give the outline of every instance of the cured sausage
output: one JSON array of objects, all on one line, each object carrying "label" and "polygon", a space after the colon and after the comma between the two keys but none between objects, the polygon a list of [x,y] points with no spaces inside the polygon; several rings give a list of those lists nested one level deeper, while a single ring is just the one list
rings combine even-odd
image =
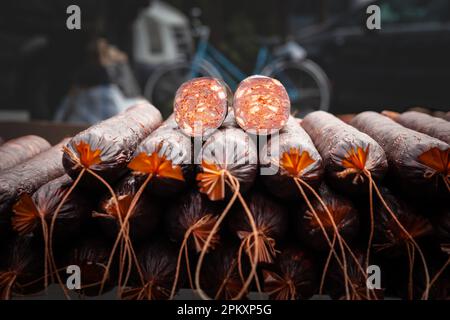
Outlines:
[{"label": "cured sausage", "polygon": [[49,149],[51,146],[48,141],[38,136],[29,135],[7,141],[7,142],[0,146],[0,171],[7,169],[16,165],[24,161],[29,159],[38,154]]},{"label": "cured sausage", "polygon": [[156,130],[140,143],[133,155],[134,158],[142,154],[148,157],[153,157],[162,162],[170,162],[170,167],[174,170],[180,170],[183,179],[175,179],[161,171],[157,174],[153,176],[149,183],[147,189],[152,193],[164,197],[168,197],[182,190],[193,178],[193,170],[194,168],[192,154],[192,142],[190,138],[183,134],[176,123],[172,115]]},{"label": "cured sausage", "polygon": [[256,75],[244,79],[239,85],[234,95],[233,104],[236,120],[240,127],[246,131],[253,134],[262,135],[270,134],[278,131],[287,123],[290,113],[290,101],[286,90],[282,84],[278,80],[264,76]]},{"label": "cured sausage", "polygon": [[103,177],[109,182],[116,182],[127,170],[127,165],[139,143],[161,124],[162,120],[161,113],[155,107],[148,103],[142,102],[109,119],[103,121],[83,131],[72,138],[66,145],[63,158],[63,165],[69,175],[75,179],[80,171],[84,168],[88,168]]},{"label": "cured sausage", "polygon": [[[348,281],[352,283],[352,290],[351,290],[348,298],[351,300],[364,300],[373,299],[375,296],[378,299],[383,299],[383,289],[369,289],[369,296],[367,296],[367,277],[361,270],[359,266],[364,264],[366,260],[365,254],[355,249],[354,255],[356,259],[350,259],[347,272]],[[325,283],[326,284],[326,288],[325,292],[329,294],[334,299],[346,299],[345,278],[344,273],[342,269],[334,259],[330,265]]]},{"label": "cured sausage", "polygon": [[201,136],[210,135],[213,131],[221,126],[227,114],[228,109],[231,103],[232,96],[231,91],[227,85],[222,81],[211,77],[203,77],[190,80],[182,84],[177,91],[174,100],[174,114],[176,122],[184,133],[189,136]]},{"label": "cured sausage", "polygon": [[25,237],[14,237],[8,244],[7,249],[1,252],[0,263],[0,300],[7,300],[11,298],[13,294],[30,294],[40,292],[44,287],[44,258],[41,251],[37,246],[32,237],[27,236]]},{"label": "cured sausage", "polygon": [[[234,298],[238,295],[244,284],[239,275],[237,265],[238,264],[236,254],[238,249],[231,244],[227,243],[223,243],[220,247],[208,254],[205,259],[205,268],[201,274],[200,282],[203,290],[212,298],[220,300],[230,300]],[[248,266],[244,263],[243,269],[248,272]],[[248,290],[244,294],[244,300],[247,295]]]},{"label": "cured sausage", "polygon": [[[205,241],[219,212],[220,207],[215,203],[208,200],[207,196],[202,194],[195,190],[192,190],[177,200],[174,204],[170,206],[166,218],[166,224],[168,227],[168,231],[170,240],[176,243],[181,244],[188,231],[192,237],[191,237],[188,242],[189,249],[199,252],[202,248]],[[214,240],[219,240],[218,235]],[[215,243],[210,247],[214,247]]]},{"label": "cured sausage", "polygon": [[[332,239],[335,232],[332,222],[336,225],[338,233],[348,242],[352,240],[358,235],[360,224],[359,214],[354,205],[350,200],[341,195],[335,193],[327,186],[323,183],[319,189],[319,193],[322,200],[327,207],[333,218],[333,221],[331,221],[326,211],[317,199],[314,198],[311,202],[329,238]],[[327,242],[319,223],[314,216],[306,204],[302,204],[296,211],[297,221],[297,227],[298,237],[311,248],[317,251],[324,251],[329,249]]]},{"label": "cured sausage", "polygon": [[320,154],[324,162],[324,166],[331,186],[336,188],[343,192],[349,193],[368,192],[368,180],[365,176],[365,172],[369,171],[374,180],[379,180],[384,177],[388,166],[385,153],[379,144],[375,140],[365,133],[359,131],[350,125],[345,123],[333,115],[323,111],[317,111],[309,114],[302,120],[301,124],[311,138]]},{"label": "cured sausage", "polygon": [[[276,255],[276,247],[280,241],[284,240],[286,236],[288,225],[288,213],[285,207],[284,207],[266,194],[256,192],[252,192],[246,199],[251,213],[254,219],[258,233],[259,249],[258,262],[267,263],[271,263]],[[228,225],[230,230],[244,243],[249,243],[251,248],[254,242],[252,230],[250,223],[245,214],[244,209],[237,207],[230,217]],[[247,253],[250,255],[252,249],[246,248]]]},{"label": "cured sausage", "polygon": [[430,115],[423,113],[414,111],[410,111],[402,113],[391,112],[389,111],[384,111],[383,114],[389,117],[398,123],[408,128],[428,135],[450,144],[450,122],[440,118],[434,117]]},{"label": "cured sausage", "polygon": [[[375,204],[375,222],[374,247],[378,252],[391,257],[400,255],[404,253],[406,245],[410,240],[406,237],[404,232],[400,229],[386,209],[378,200]],[[394,213],[396,217],[410,234],[413,238],[417,240],[430,234],[432,230],[432,226],[429,220],[424,216],[417,213],[411,205],[396,195],[386,188],[381,189],[384,200]]]},{"label": "cured sausage", "polygon": [[324,171],[321,157],[308,134],[300,125],[297,119],[290,117],[286,126],[281,130],[279,135],[273,135],[261,150],[259,156],[261,167],[267,169],[261,172],[261,177],[270,192],[279,197],[284,198],[292,198],[299,195],[298,189],[292,177],[298,177],[313,186],[319,186]]},{"label": "cured sausage", "polygon": [[130,286],[124,293],[123,298],[135,300],[166,300],[169,298],[171,286],[176,272],[176,253],[171,247],[159,242],[148,244],[143,245],[138,252],[137,256],[143,277],[144,284],[142,284],[138,277],[137,273],[133,273],[130,279]]},{"label": "cured sausage", "polygon": [[226,175],[221,173],[225,171],[237,179],[240,184],[240,191],[244,192],[250,188],[256,177],[258,168],[258,164],[256,144],[245,132],[240,129],[234,128],[226,128],[218,131],[208,138],[204,144],[197,160],[199,167],[199,172],[196,177],[199,186],[200,192],[207,194],[210,200],[221,200],[225,198],[226,194],[230,194],[230,189],[225,183]]},{"label": "cured sausage", "polygon": [[[13,229],[21,235],[30,234],[41,235],[42,230],[41,223],[41,216],[49,227],[55,211],[73,182],[69,175],[64,175],[47,183],[42,186],[30,197],[24,194],[13,207],[12,225]],[[88,217],[91,209],[83,194],[77,191],[71,193],[62,206],[55,220],[55,230],[53,236],[59,241],[65,241],[76,235],[79,235],[83,220]]]},{"label": "cured sausage", "polygon": [[40,187],[46,183],[63,175],[64,171],[61,161],[63,153],[63,147],[69,139],[65,139],[60,143],[30,159],[14,167],[0,173],[0,214],[8,213],[12,206],[19,198],[23,194],[31,195]]},{"label": "cured sausage", "polygon": [[367,111],[359,114],[352,120],[351,124],[363,132],[368,134],[382,146],[386,154],[395,183],[400,185],[401,189],[410,194],[448,195],[450,191],[448,183],[448,177],[450,173],[450,148],[448,144],[442,141],[419,132],[406,128],[387,117],[375,112],[371,112]]},{"label": "cured sausage", "polygon": [[[67,267],[71,265],[76,265],[80,267],[81,281],[81,288],[78,292],[83,295],[90,296],[98,296],[100,289],[100,285],[104,271],[104,268],[107,264],[111,249],[109,244],[103,239],[96,236],[84,234],[83,239],[78,240],[75,244],[70,246],[68,250],[64,250],[62,257],[60,258],[62,267]],[[109,276],[103,288],[102,292],[106,292],[112,289],[115,285],[114,278],[115,274]],[[63,275],[68,277],[71,275],[64,272]],[[65,278],[64,284],[67,280]]]},{"label": "cured sausage", "polygon": [[[132,175],[128,175],[119,182],[115,188],[115,192],[119,203],[120,212],[118,213],[115,201],[110,195],[101,201],[99,212],[93,213],[93,216],[108,239],[114,239],[117,235],[121,226],[119,217],[119,213],[123,221],[130,207],[132,201],[143,181],[139,176]],[[148,194],[143,194],[139,199],[129,218],[129,231],[131,239],[138,241],[149,237],[154,233],[158,224],[161,214],[161,207],[159,202]]]},{"label": "cured sausage", "polygon": [[446,207],[444,208],[438,208],[438,210],[435,210],[439,213],[435,216],[433,216],[431,221],[433,225],[434,233],[436,237],[440,243],[445,244],[445,243],[450,244],[450,208]]},{"label": "cured sausage", "polygon": [[266,292],[271,300],[287,300],[308,299],[315,293],[317,286],[317,282],[314,263],[305,251],[295,247],[289,247],[282,250],[275,261],[273,265],[269,265],[263,266],[262,271],[264,282],[264,292]]}]

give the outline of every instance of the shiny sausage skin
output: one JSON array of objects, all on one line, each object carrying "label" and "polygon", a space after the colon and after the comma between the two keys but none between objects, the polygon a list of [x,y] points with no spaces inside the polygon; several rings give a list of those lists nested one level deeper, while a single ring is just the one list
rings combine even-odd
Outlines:
[{"label": "shiny sausage skin", "polygon": [[422,133],[407,128],[397,123],[391,119],[376,112],[367,111],[357,115],[352,119],[351,124],[359,130],[369,135],[380,144],[384,150],[389,163],[389,169],[395,183],[405,192],[415,194],[422,195],[425,193],[433,196],[444,195],[448,196],[448,192],[441,177],[449,174],[449,164],[448,156],[450,152],[450,148],[448,144],[442,141]]},{"label": "shiny sausage skin", "polygon": [[[127,170],[127,165],[139,143],[160,125],[162,121],[161,113],[152,105],[146,102],[143,102],[133,106],[121,113],[115,116],[101,122],[81,132],[72,138],[67,145],[63,158],[63,164],[66,171],[72,178],[76,178],[82,167],[80,164],[80,154],[77,148],[81,143],[88,145],[92,152],[99,150],[100,161],[89,166],[89,168],[104,178],[109,182],[116,182]],[[95,183],[85,184],[94,188]]]},{"label": "shiny sausage skin", "polygon": [[22,194],[26,193],[30,195],[36,191],[40,187],[46,183],[63,175],[64,171],[61,160],[63,152],[62,149],[63,145],[67,143],[68,139],[66,139],[48,150],[43,152],[36,156],[14,167],[4,171],[0,175],[0,214],[7,213]]},{"label": "shiny sausage skin", "polygon": [[[257,175],[258,167],[257,157],[258,157],[256,144],[242,129],[234,128],[226,128],[217,131],[207,139],[202,148],[197,160],[197,164],[199,164],[198,172],[204,171],[201,164],[203,162],[214,165],[217,169],[226,170],[240,182],[240,191],[245,192],[252,186]],[[226,196],[230,195],[231,191],[226,184]]]},{"label": "shiny sausage skin", "polygon": [[27,160],[40,153],[47,150],[51,147],[50,143],[44,139],[38,136],[32,135],[25,136],[10,140],[6,142],[0,146],[0,171],[10,168],[22,162]]},{"label": "shiny sausage skin", "polygon": [[297,198],[300,196],[298,188],[294,180],[294,173],[288,171],[283,168],[282,160],[286,155],[295,156],[296,151],[297,152],[312,162],[305,167],[298,168],[297,177],[315,187],[319,185],[322,180],[324,171],[322,160],[320,155],[306,131],[301,127],[298,120],[291,116],[285,126],[278,135],[273,135],[260,151],[259,156],[261,167],[266,167],[269,172],[266,174],[261,174],[261,179],[266,185],[269,191],[278,197],[285,199],[288,198]]},{"label": "shiny sausage skin", "polygon": [[193,179],[193,174],[194,168],[192,154],[192,143],[191,138],[185,135],[178,127],[174,119],[174,116],[170,116],[162,125],[141,142],[134,153],[134,158],[142,153],[149,155],[157,151],[159,157],[163,157],[167,160],[171,161],[172,166],[180,166],[185,181],[157,176],[154,176],[150,181],[147,190],[156,195],[163,197],[171,197],[176,193],[184,189],[189,182]]},{"label": "shiny sausage skin", "polygon": [[[353,202],[349,199],[333,191],[323,182],[318,190],[320,197],[327,207],[335,222],[340,235],[349,242],[356,238],[360,230],[360,215]],[[309,247],[317,251],[325,252],[330,249],[320,226],[307,204],[303,203],[297,208],[293,209],[296,219],[296,226],[297,236]],[[328,235],[334,234],[333,226],[327,212],[316,198],[311,198],[311,203],[324,227]]]},{"label": "shiny sausage skin", "polygon": [[[189,190],[180,197],[171,203],[165,215],[165,221],[169,238],[174,243],[181,244],[186,234],[186,232],[202,219],[205,219],[207,215],[217,216],[220,212],[220,206],[215,202],[209,201],[206,195],[200,193],[195,189],[193,190]],[[201,250],[201,247],[193,240],[188,242],[188,245],[191,250]]]},{"label": "shiny sausage skin", "polygon": [[[116,185],[114,189],[116,195],[121,209],[120,213],[117,212],[115,201],[112,196],[108,194],[100,203],[99,208],[99,214],[93,213],[97,223],[107,239],[115,239],[120,229],[120,223],[119,214],[124,218],[130,206],[132,200],[143,182],[142,177],[131,174],[127,176]],[[160,202],[155,198],[144,192],[139,199],[129,218],[129,232],[130,236],[133,241],[141,241],[154,234],[158,225],[162,211]]]},{"label": "shiny sausage skin", "polygon": [[398,123],[405,127],[428,135],[450,144],[450,122],[440,118],[434,117],[424,113],[414,111],[404,112],[405,113],[391,115],[386,114]]},{"label": "shiny sausage skin", "polygon": [[[56,218],[54,232],[52,235],[57,242],[62,241],[68,241],[80,235],[82,222],[87,218],[92,209],[85,195],[76,188],[67,198],[61,208]],[[59,205],[74,181],[66,174],[49,182],[40,187],[32,196],[32,200],[36,208],[50,226],[56,209]],[[40,219],[37,216],[34,223],[30,221],[32,225],[29,232],[33,234],[41,234],[42,228]],[[21,223],[17,218],[15,213],[12,218],[12,224],[16,231],[21,231],[17,229]]]},{"label": "shiny sausage skin", "polygon": [[[367,134],[362,132],[347,124],[333,115],[323,111],[316,111],[309,114],[302,120],[301,124],[311,138],[320,154],[324,162],[325,171],[331,186],[347,194],[369,192],[368,179],[357,179],[357,175],[363,174],[362,170],[367,169],[375,180],[379,180],[383,178],[387,170],[388,166],[385,153],[380,145],[371,137]],[[357,154],[356,150],[367,150],[366,156],[361,158],[363,168],[355,168],[357,172],[343,176],[340,174],[346,172],[349,168],[344,160],[349,158],[349,156],[352,152]]]}]

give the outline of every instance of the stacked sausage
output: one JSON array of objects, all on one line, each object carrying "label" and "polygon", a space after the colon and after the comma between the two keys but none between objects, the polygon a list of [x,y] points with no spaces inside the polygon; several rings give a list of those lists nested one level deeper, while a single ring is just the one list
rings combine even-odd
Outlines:
[{"label": "stacked sausage", "polygon": [[[391,295],[407,298],[448,298],[449,269],[444,269],[431,285],[412,249],[424,252],[428,277],[433,277],[446,262],[450,240],[449,200],[450,196],[450,122],[416,113],[405,114],[364,112],[354,117],[348,125],[327,112],[316,111],[301,119],[291,117],[288,93],[277,79],[254,75],[242,81],[234,95],[224,82],[213,78],[199,78],[188,81],[179,88],[174,99],[174,114],[163,122],[157,108],[147,103],[141,103],[52,147],[40,137],[29,136],[8,141],[0,147],[0,298],[41,291],[44,286],[46,256],[50,250],[50,273],[74,263],[82,269],[82,294],[95,295],[118,286],[121,299],[169,299],[181,288],[197,289],[200,295],[218,299],[245,298],[250,291],[260,290],[270,299],[306,299],[318,293],[346,299],[376,299]],[[381,265],[386,280],[379,290],[365,290],[366,263]],[[127,239],[115,250],[115,241],[121,237]],[[51,246],[43,243],[51,237]]]}]

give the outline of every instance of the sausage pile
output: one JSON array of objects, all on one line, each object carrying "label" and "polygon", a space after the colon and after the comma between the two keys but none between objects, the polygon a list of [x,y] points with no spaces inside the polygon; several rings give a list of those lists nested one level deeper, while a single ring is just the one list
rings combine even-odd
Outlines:
[{"label": "sausage pile", "polygon": [[[245,299],[251,291],[260,292],[260,297],[279,300],[308,299],[315,295],[327,295],[334,299],[375,300],[391,297],[406,299],[450,299],[450,122],[416,112],[361,112],[346,123],[328,112],[316,111],[299,120],[291,115],[288,92],[278,80],[263,76],[252,76],[242,81],[234,94],[222,80],[211,78],[197,78],[184,83],[175,94],[173,114],[164,122],[156,106],[142,102],[109,119],[105,120],[54,146],[37,136],[20,137],[0,145],[0,300],[44,292],[46,285],[60,285],[67,298],[74,294],[64,286],[69,275],[62,270],[75,264],[81,269],[81,288],[74,291],[77,295],[96,296],[114,289],[119,299],[173,299],[181,289],[191,289],[199,298],[224,299]],[[374,266],[381,271],[380,280],[367,288],[367,279]]]}]

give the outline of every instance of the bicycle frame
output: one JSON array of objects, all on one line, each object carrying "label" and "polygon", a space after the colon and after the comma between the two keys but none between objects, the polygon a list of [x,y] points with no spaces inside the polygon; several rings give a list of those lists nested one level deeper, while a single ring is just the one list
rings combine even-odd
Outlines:
[{"label": "bicycle frame", "polygon": [[[193,62],[191,67],[190,76],[192,78],[197,76],[201,62],[205,60],[211,63],[219,71],[222,76],[224,81],[234,90],[238,86],[239,82],[247,77],[247,74],[242,71],[218,50],[208,43],[208,41],[203,36],[197,45],[197,49],[193,59]],[[260,74],[265,65],[266,65],[271,61],[271,57],[268,48],[264,46],[259,49],[253,74]]]},{"label": "bicycle frame", "polygon": [[[190,72],[190,79],[198,76],[202,61],[207,61],[215,67],[221,75],[224,81],[229,85],[232,90],[236,89],[240,81],[246,78],[247,74],[242,71],[218,50],[208,43],[209,34],[209,29],[204,29],[199,31],[201,34],[193,60]],[[271,56],[268,46],[262,46],[258,52],[253,74],[261,74],[264,67],[271,63],[277,61]],[[292,83],[289,78],[280,72],[279,76],[280,80],[285,86],[289,96],[293,102],[300,97],[299,91]]]}]

